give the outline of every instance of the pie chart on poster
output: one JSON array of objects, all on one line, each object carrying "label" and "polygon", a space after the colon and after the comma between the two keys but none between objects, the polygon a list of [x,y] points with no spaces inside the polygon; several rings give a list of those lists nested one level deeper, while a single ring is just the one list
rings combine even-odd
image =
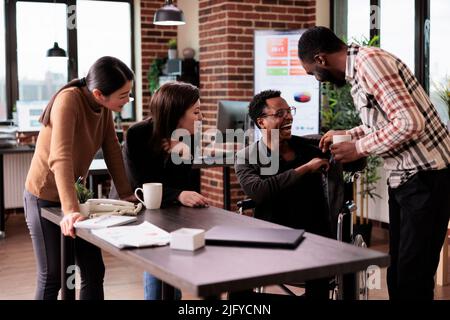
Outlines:
[{"label": "pie chart on poster", "polygon": [[294,96],[294,100],[300,103],[305,103],[310,101],[311,99],[311,94],[308,92],[302,92],[298,93],[295,93]]}]

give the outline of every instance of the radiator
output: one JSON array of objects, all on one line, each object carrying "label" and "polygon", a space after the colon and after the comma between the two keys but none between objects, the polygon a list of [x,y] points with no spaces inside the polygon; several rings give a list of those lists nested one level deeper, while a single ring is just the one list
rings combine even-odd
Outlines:
[{"label": "radiator", "polygon": [[4,201],[5,209],[19,208],[23,208],[23,194],[26,177],[30,166],[33,153],[17,153],[13,154],[4,154],[3,159],[4,191]]}]

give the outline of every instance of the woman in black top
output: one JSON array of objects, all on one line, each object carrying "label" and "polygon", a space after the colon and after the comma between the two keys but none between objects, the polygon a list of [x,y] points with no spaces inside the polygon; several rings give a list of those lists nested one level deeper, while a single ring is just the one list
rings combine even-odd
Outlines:
[{"label": "woman in black top", "polygon": [[[189,84],[178,82],[171,82],[163,85],[152,97],[150,103],[151,118],[140,122],[128,129],[123,150],[125,166],[130,183],[133,189],[140,187],[145,183],[152,182],[161,182],[163,187],[162,207],[179,204],[191,207],[203,207],[208,206],[208,199],[193,190],[196,188],[192,180],[192,146],[195,124],[201,123],[202,117],[200,110],[199,89]],[[144,273],[145,299],[153,300],[161,298],[161,281],[149,274]],[[110,196],[115,197],[114,187]],[[185,159],[184,163],[176,164]]]}]

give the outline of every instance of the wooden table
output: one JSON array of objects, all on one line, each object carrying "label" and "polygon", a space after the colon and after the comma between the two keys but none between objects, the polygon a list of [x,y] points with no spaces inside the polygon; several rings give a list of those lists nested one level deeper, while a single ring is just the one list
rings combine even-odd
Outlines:
[{"label": "wooden table", "polygon": [[[372,265],[383,267],[389,265],[389,255],[368,249],[364,249],[309,233],[305,233],[305,238],[295,250],[217,246],[207,246],[194,252],[174,250],[167,246],[162,247],[127,250],[120,250],[95,236],[87,229],[78,229],[76,235],[113,255],[147,271],[163,281],[163,298],[172,297],[173,290],[172,286],[189,292],[200,297],[218,297],[221,293],[235,291],[268,285],[302,281],[361,271]],[[200,209],[181,207],[174,207],[169,209],[147,210],[139,216],[138,223],[146,220],[170,232],[182,227],[209,229],[214,226],[219,225],[280,228],[284,227],[213,207]],[[62,253],[63,269],[61,274],[68,276],[64,271],[67,265],[73,264],[73,255],[65,251],[69,238],[62,237]],[[61,220],[61,210],[57,208],[42,209],[42,216],[56,224]],[[74,298],[74,293],[64,287],[62,293],[63,299]],[[66,283],[65,277],[61,283]]]}]

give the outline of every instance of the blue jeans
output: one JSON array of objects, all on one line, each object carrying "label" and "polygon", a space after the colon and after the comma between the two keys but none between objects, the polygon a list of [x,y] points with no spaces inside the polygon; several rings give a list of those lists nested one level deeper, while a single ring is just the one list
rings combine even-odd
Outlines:
[{"label": "blue jeans", "polygon": [[[143,275],[144,279],[144,299],[147,300],[161,300],[162,298],[162,293],[161,295],[162,287],[162,281],[145,271]],[[181,291],[177,289],[175,289],[174,299],[176,300],[180,300],[181,298]]]}]

